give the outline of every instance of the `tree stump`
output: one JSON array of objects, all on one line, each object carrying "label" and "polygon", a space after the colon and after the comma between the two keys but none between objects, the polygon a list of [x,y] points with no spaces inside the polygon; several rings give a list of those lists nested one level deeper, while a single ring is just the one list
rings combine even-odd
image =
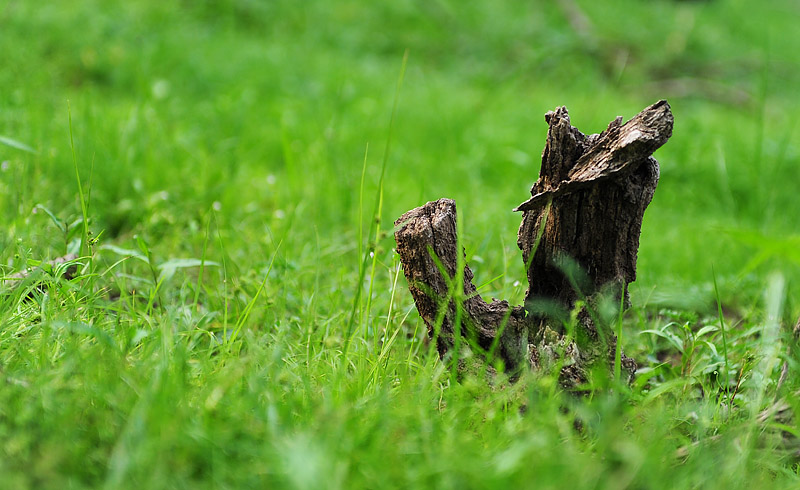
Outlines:
[{"label": "tree stump", "polygon": [[[618,116],[603,133],[586,136],[571,125],[566,107],[560,107],[544,116],[549,126],[539,178],[531,189],[531,198],[515,209],[523,213],[517,240],[527,272],[528,288],[523,306],[510,306],[507,301],[484,302],[472,282],[473,277],[457,238],[455,201],[441,198],[403,214],[395,223],[397,249],[414,301],[443,360],[462,342],[491,361],[500,359],[508,373],[518,373],[521,369],[559,361],[561,383],[571,388],[587,381],[594,366],[612,366],[616,350],[616,337],[595,315],[599,298],[611,296],[618,303],[628,304],[627,285],[635,280],[638,245],[644,211],[652,199],[659,177],[658,163],[651,155],[672,135],[673,119],[669,104],[663,100],[648,107],[624,125]],[[636,368],[633,360],[621,355],[621,371],[630,381]],[[577,314],[574,328],[551,312],[560,310]]]}]

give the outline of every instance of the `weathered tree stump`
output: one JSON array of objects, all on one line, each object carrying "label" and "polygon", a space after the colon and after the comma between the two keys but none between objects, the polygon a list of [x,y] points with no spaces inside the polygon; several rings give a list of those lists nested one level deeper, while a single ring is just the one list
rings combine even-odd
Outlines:
[{"label": "weathered tree stump", "polygon": [[[638,245],[644,211],[652,199],[659,177],[658,162],[650,155],[670,138],[674,121],[669,105],[664,99],[648,107],[624,125],[618,116],[603,133],[586,136],[571,125],[567,111],[563,106],[544,115],[549,127],[539,178],[531,189],[532,197],[515,210],[524,212],[517,242],[526,265],[529,286],[523,306],[510,306],[507,301],[484,302],[472,283],[473,273],[465,262],[457,238],[455,201],[443,198],[407,212],[395,222],[397,249],[413,298],[441,357],[445,357],[462,339],[483,355],[502,360],[507,371],[514,373],[527,366],[535,367],[557,359],[560,363],[562,384],[573,387],[586,381],[593,366],[613,363],[617,340],[600,322],[593,312],[599,297],[610,294],[627,304],[627,285],[635,280]],[[564,332],[564,322],[544,312],[548,310],[577,311],[576,331]],[[631,380],[636,364],[623,354],[621,364],[623,373]],[[464,287],[461,293],[455,289],[459,283]]]}]

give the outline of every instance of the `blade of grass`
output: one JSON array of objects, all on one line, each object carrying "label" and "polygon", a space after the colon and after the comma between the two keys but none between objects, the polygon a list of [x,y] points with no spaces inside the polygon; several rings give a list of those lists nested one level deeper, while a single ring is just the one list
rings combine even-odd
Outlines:
[{"label": "blade of grass", "polygon": [[[383,157],[375,204],[372,216],[374,220],[372,239],[363,258],[365,266],[371,252],[372,256],[371,273],[366,306],[359,316],[362,320],[366,312],[366,320],[368,324],[374,281],[374,275],[377,263],[377,256],[375,252],[379,240],[385,176],[391,144],[391,138],[393,133],[400,93],[404,79],[408,58],[408,50],[406,50],[403,57],[400,73],[396,87],[388,131],[387,140]],[[355,319],[361,299],[360,299],[362,284],[366,271],[366,267],[360,268],[359,281],[357,285],[356,296],[350,318],[347,326],[343,351],[343,359],[346,357],[351,341]],[[365,169],[366,167],[366,154],[365,156]]]},{"label": "blade of grass", "polygon": [[455,275],[453,279],[453,300],[455,304],[455,315],[453,328],[454,332],[454,340],[451,373],[453,383],[457,382],[458,378],[458,369],[461,351],[462,336],[461,333],[463,308],[463,304],[465,299],[464,288],[464,277],[465,259],[461,240],[463,225],[463,216],[462,219],[456,221],[456,268]]},{"label": "blade of grass", "polygon": [[[377,383],[377,372],[378,368],[382,363],[383,359],[387,356],[390,349],[393,344],[395,339],[402,327],[402,322],[397,328],[391,337],[384,342],[380,353],[368,377],[371,378],[373,383]],[[387,336],[391,322],[391,316],[393,312],[394,301],[397,284],[401,269],[401,265],[397,264],[392,285],[386,323],[384,330]]]},{"label": "blade of grass", "polygon": [[88,205],[85,198],[74,143],[73,127],[71,113],[71,106],[69,100],[67,101],[68,109],[68,119],[70,142],[72,156],[78,190],[81,209],[83,220],[83,233],[81,240],[80,255],[83,255],[85,250],[90,264],[92,260],[89,251],[89,239],[88,216]]},{"label": "blade of grass", "polygon": [[623,282],[620,293],[620,300],[618,317],[617,321],[615,354],[614,363],[614,379],[616,383],[621,384],[621,351],[622,329],[624,309],[625,290],[626,288]]},{"label": "blade of grass", "polygon": [[151,275],[154,288],[151,292],[150,300],[148,306],[148,310],[152,305],[153,302],[157,297],[160,310],[164,311],[164,303],[160,296],[160,288],[163,281],[158,278],[157,268],[147,242],[142,236],[136,234],[135,239],[138,246],[147,260],[147,262]]},{"label": "blade of grass", "polygon": [[234,328],[234,330],[230,338],[225,340],[228,345],[232,345],[238,336],[244,324],[247,320],[257,300],[264,288],[273,266],[277,254],[280,249],[282,242],[279,242],[271,258],[268,268],[260,285],[254,296],[246,306],[241,315]]},{"label": "blade of grass", "polygon": [[712,273],[715,297],[717,305],[718,315],[722,335],[723,345],[723,355],[725,363],[725,384],[724,391],[726,395],[728,394],[730,381],[730,372],[727,341],[727,337],[721,303],[715,271],[712,264]]},{"label": "blade of grass", "polygon": [[[391,145],[391,139],[393,134],[399,98],[405,74],[408,57],[408,50],[406,50],[403,57],[402,64],[395,92],[392,110],[385,149],[382,162],[377,194],[375,209],[373,213],[375,223],[374,240],[373,245],[377,251],[377,244],[380,238],[380,229],[384,195],[384,187],[385,177]],[[377,254],[373,250],[368,293],[365,309],[366,319],[366,323],[369,324],[371,310],[373,291],[377,261]]]},{"label": "blade of grass", "polygon": [[4,136],[0,136],[0,143],[4,144],[10,147],[18,149],[32,154],[37,154],[36,150],[25,144],[11,138]]},{"label": "blade of grass", "polygon": [[223,277],[223,339],[227,339],[229,312],[228,289],[228,282],[227,265],[225,248],[221,233],[221,231],[216,213],[212,208],[212,216],[214,219],[218,240],[220,247],[222,261]]},{"label": "blade of grass", "polygon": [[209,241],[210,230],[211,214],[209,214],[207,221],[201,257],[201,264],[195,288],[194,303],[196,310],[199,310],[199,297],[203,282],[208,241]]},{"label": "blade of grass", "polygon": [[[360,182],[359,193],[358,224],[358,258],[364,257],[364,241],[370,238],[364,236],[363,210],[364,192],[365,180],[367,168],[369,147],[369,143],[367,143],[365,149]],[[359,278],[363,281],[365,267],[366,265],[365,261],[359,262]],[[357,296],[360,301],[360,295],[357,295]],[[359,290],[360,286],[361,282],[359,282]]]}]

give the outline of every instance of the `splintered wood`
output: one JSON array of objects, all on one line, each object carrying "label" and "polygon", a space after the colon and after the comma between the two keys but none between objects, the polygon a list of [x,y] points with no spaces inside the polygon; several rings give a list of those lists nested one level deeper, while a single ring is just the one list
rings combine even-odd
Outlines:
[{"label": "splintered wood", "polygon": [[[524,305],[512,306],[505,301],[484,302],[472,282],[473,274],[457,245],[456,206],[452,199],[439,199],[407,212],[396,221],[397,250],[415,303],[442,358],[449,356],[459,334],[472,351],[492,361],[502,360],[507,372],[516,373],[525,366],[536,367],[558,360],[561,364],[561,383],[570,388],[586,382],[593,367],[613,364],[616,341],[613,333],[592,312],[600,298],[609,297],[627,302],[627,284],[635,280],[637,254],[643,214],[653,196],[659,177],[658,163],[651,155],[672,135],[673,119],[669,104],[663,100],[648,107],[624,125],[618,116],[603,133],[587,136],[571,125],[566,107],[560,107],[544,116],[549,128],[539,178],[531,189],[531,197],[515,209],[523,212],[517,242],[527,269],[528,288]],[[577,330],[571,338],[563,333],[563,318],[552,313],[573,311],[580,299]],[[622,372],[631,380],[636,364],[623,355]],[[452,286],[459,282],[464,294],[456,294]]]}]

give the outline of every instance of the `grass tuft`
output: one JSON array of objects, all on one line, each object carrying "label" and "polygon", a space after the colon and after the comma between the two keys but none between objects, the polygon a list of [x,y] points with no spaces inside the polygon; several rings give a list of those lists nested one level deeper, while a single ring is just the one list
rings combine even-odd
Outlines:
[{"label": "grass tuft", "polygon": [[[11,2],[1,10],[0,50],[9,69],[0,70],[0,322],[0,488],[726,488],[800,488],[797,429],[800,353],[788,332],[798,319],[798,269],[797,116],[800,108],[795,3],[785,0],[757,6],[738,0],[707,2],[458,2],[253,1],[195,2],[67,0],[63,2]],[[440,197],[452,197],[469,221],[458,232],[482,295],[521,302],[527,273],[514,240],[520,217],[512,212],[535,180],[546,131],[543,113],[565,104],[576,126],[599,133],[616,114],[628,117],[659,98],[668,98],[676,116],[675,135],[656,155],[661,165],[660,185],[645,217],[630,308],[617,310],[617,297],[596,311],[640,369],[629,389],[599,376],[582,398],[562,392],[557,364],[509,383],[501,373],[489,383],[467,340],[443,362],[414,307],[385,225],[405,211]],[[462,261],[446,301],[464,302]],[[452,371],[460,357],[469,368],[457,380]],[[369,148],[383,148],[379,165],[371,164]],[[591,28],[583,33],[575,16],[588,18]],[[613,359],[615,380],[621,372],[619,349]],[[567,332],[575,317],[562,311]]]}]

